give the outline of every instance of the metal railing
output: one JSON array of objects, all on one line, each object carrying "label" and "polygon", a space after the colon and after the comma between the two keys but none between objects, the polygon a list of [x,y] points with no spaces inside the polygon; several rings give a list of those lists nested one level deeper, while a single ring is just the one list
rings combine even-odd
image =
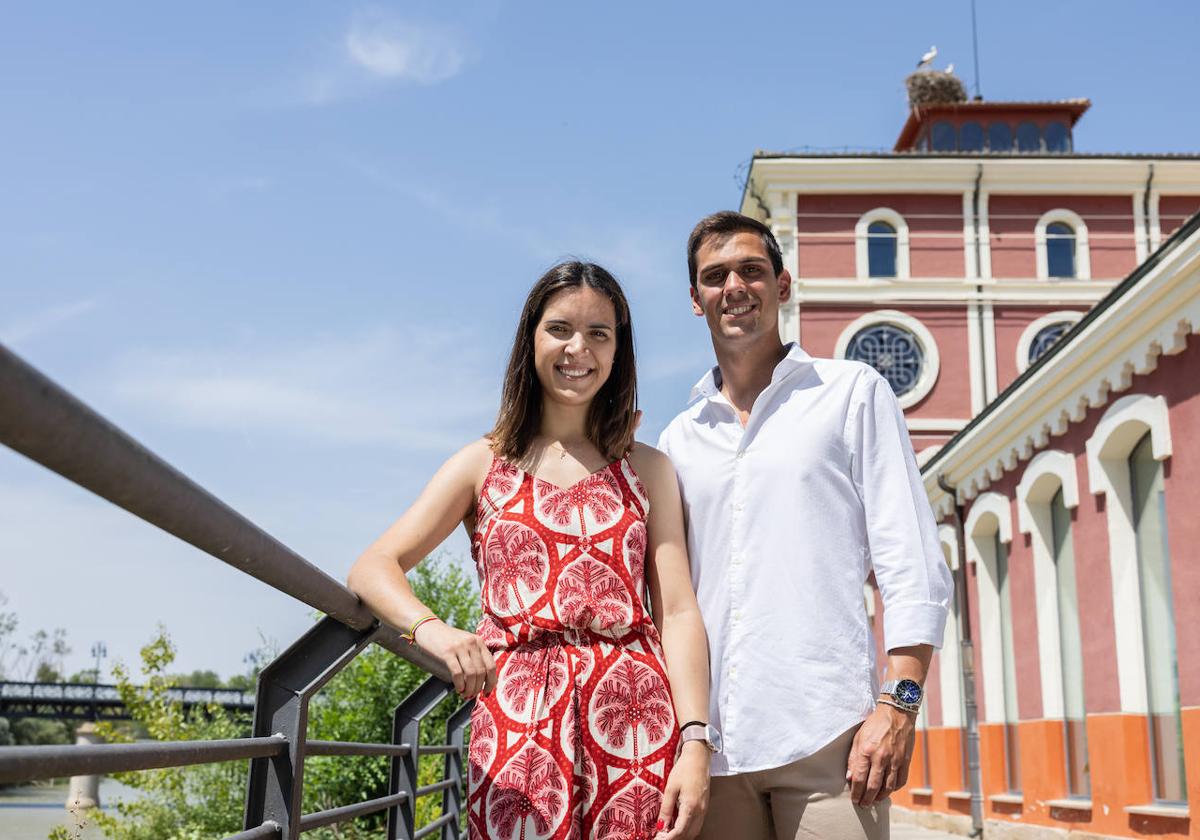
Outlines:
[{"label": "metal railing", "polygon": [[[472,704],[464,704],[451,714],[443,745],[420,746],[420,724],[453,690],[443,663],[403,640],[396,629],[379,623],[353,593],[165,462],[0,344],[0,442],[14,450],[229,565],[320,611],[325,616],[263,669],[258,680],[251,737],[229,740],[0,748],[0,784],[79,775],[92,775],[250,759],[243,831],[228,838],[293,840],[305,831],[387,809],[388,840],[414,840],[439,832],[442,840],[461,837],[464,733]],[[328,681],[373,642],[427,671],[431,676],[394,709],[392,744],[308,741],[306,731],[309,702]],[[388,794],[381,797],[304,815],[301,808],[306,756],[388,756],[391,760]],[[417,785],[418,758],[426,754],[445,756],[441,781],[421,787]],[[442,816],[419,828],[415,824],[417,798],[442,793]]]}]

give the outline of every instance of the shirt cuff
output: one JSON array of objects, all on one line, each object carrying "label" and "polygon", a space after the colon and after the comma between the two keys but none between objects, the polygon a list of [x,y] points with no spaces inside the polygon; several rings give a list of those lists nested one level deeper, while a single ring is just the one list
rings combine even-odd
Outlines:
[{"label": "shirt cuff", "polygon": [[883,604],[885,650],[890,651],[900,647],[928,644],[938,650],[942,645],[948,613],[946,606],[933,602],[907,602],[896,604]]}]

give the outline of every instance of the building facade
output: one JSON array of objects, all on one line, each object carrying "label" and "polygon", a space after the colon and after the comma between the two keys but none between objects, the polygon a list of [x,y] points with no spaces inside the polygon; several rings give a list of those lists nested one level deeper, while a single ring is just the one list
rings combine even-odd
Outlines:
[{"label": "building facade", "polygon": [[[1021,826],[1020,836],[1200,837],[1188,804],[1200,801],[1200,563],[1200,458],[1184,443],[1200,430],[1200,216],[1200,156],[1075,154],[1074,129],[1090,103],[1071,100],[1047,103],[962,102],[914,108],[891,154],[755,155],[741,208],[774,229],[795,282],[781,330],[816,356],[861,358],[885,374],[899,397],[960,593],[942,650],[933,658],[908,787],[893,798],[912,817],[966,831],[972,827],[972,794],[983,823],[994,835]],[[972,767],[971,733],[978,736],[978,768]],[[868,593],[867,608],[878,617],[878,596]]]}]

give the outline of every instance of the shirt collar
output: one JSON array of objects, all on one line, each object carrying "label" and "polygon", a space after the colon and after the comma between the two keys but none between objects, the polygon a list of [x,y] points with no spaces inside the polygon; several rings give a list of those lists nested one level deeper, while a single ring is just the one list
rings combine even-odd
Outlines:
[{"label": "shirt collar", "polygon": [[[788,349],[786,355],[775,367],[772,377],[772,384],[776,383],[792,372],[803,366],[812,364],[813,358],[803,350],[797,342],[790,342],[784,346]],[[689,402],[701,398],[710,399],[719,394],[721,382],[719,366],[714,366],[698,381],[691,391]]]}]

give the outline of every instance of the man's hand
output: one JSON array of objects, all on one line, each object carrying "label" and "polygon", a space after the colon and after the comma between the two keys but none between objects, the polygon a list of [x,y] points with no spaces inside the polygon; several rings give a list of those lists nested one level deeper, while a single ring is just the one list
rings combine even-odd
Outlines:
[{"label": "man's hand", "polygon": [[867,807],[906,785],[915,736],[915,715],[883,703],[878,703],[875,710],[862,724],[855,736],[849,756],[846,778],[850,785],[852,802],[861,807]]}]

